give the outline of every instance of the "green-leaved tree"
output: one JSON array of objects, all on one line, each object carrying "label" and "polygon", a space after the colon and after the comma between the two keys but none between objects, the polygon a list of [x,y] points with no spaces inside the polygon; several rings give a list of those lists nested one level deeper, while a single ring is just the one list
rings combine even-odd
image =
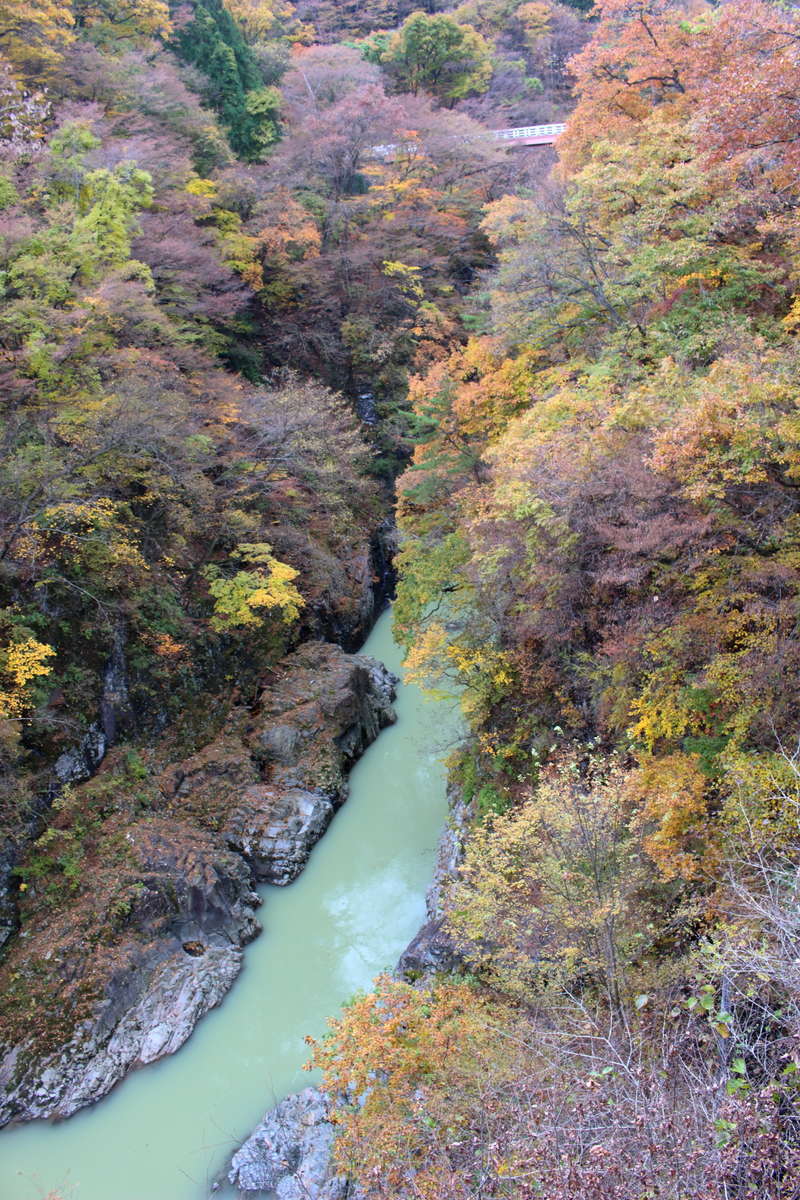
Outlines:
[{"label": "green-leaved tree", "polygon": [[469,95],[487,91],[492,73],[491,51],[488,43],[472,26],[460,24],[447,14],[428,15],[420,10],[411,14],[378,55],[380,63],[393,80],[398,90],[417,94],[421,91],[430,92],[443,102],[452,103]]}]

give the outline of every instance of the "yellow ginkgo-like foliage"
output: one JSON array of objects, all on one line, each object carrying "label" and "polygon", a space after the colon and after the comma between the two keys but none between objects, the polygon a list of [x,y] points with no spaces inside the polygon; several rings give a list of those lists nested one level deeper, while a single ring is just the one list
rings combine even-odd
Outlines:
[{"label": "yellow ginkgo-like foliage", "polygon": [[249,38],[255,41],[271,38],[280,34],[282,27],[291,22],[294,12],[294,6],[281,0],[226,0],[225,6],[243,28]]},{"label": "yellow ginkgo-like foliage", "polygon": [[214,611],[210,621],[211,627],[218,632],[262,624],[268,613],[278,612],[280,622],[289,626],[297,619],[304,600],[293,582],[299,576],[297,570],[271,555],[271,547],[265,543],[240,545],[240,558],[253,564],[253,569],[238,570],[232,577],[222,577],[216,568],[208,569],[209,591],[214,601]]},{"label": "yellow ginkgo-like foliage", "polygon": [[51,658],[55,652],[52,647],[29,637],[21,641],[11,642],[4,646],[0,646],[0,719],[16,718],[22,715],[29,703],[30,695],[29,685],[38,677],[48,675],[52,669],[47,660]]}]

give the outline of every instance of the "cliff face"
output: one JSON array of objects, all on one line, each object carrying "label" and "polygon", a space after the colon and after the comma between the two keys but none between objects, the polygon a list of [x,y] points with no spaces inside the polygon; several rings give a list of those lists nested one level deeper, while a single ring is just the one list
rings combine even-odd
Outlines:
[{"label": "cliff face", "polygon": [[[57,813],[64,830],[41,838],[28,854],[22,905],[25,937],[15,937],[0,971],[0,987],[7,999],[0,1031],[1,1122],[65,1116],[106,1094],[130,1069],[172,1052],[182,1045],[202,1015],[221,1000],[241,969],[242,947],[258,933],[254,881],[289,882],[303,869],[311,850],[347,795],[346,772],[382,728],[393,720],[394,677],[374,659],[346,654],[337,645],[311,642],[281,660],[253,711],[235,710],[219,736],[196,753],[145,778],[143,770],[113,772],[120,756],[112,754],[97,778],[74,787]],[[83,842],[76,846],[77,811],[83,813]],[[64,859],[74,864],[64,877]]]}]

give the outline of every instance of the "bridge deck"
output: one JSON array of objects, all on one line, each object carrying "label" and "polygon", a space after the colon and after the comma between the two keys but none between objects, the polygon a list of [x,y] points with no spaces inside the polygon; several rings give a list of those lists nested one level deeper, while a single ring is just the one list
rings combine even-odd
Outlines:
[{"label": "bridge deck", "polygon": [[520,145],[548,145],[553,144],[559,135],[564,132],[566,125],[562,123],[552,123],[554,124],[510,128],[491,131],[492,135],[497,141],[508,142]]},{"label": "bridge deck", "polygon": [[[495,130],[487,130],[487,136],[491,136],[497,141],[519,146],[551,145],[567,127],[562,123],[543,125],[519,127]],[[390,159],[398,153],[398,144],[388,143],[371,147],[372,154],[377,158]],[[400,144],[400,150],[412,151],[415,149],[415,142]]]}]

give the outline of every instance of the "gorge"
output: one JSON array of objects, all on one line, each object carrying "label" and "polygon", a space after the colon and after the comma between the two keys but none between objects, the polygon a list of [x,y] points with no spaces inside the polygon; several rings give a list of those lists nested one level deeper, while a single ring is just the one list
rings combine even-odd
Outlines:
[{"label": "gorge", "polygon": [[[198,1200],[232,1173],[238,1189],[304,1200],[800,1200],[800,9],[768,0],[283,0],[0,0],[0,1125],[2,1200]],[[435,892],[422,899],[444,820]],[[297,1128],[317,1143],[304,1161]]]},{"label": "gorge", "polygon": [[[458,716],[451,701],[424,699],[416,687],[399,685],[396,723],[386,728],[351,771],[351,793],[296,882],[285,888],[264,887],[259,915],[265,931],[246,949],[244,971],[221,1006],[203,1019],[185,1046],[175,1055],[133,1074],[99,1105],[56,1125],[39,1122],[0,1134],[0,1192],[6,1200],[35,1200],[51,1191],[81,1200],[106,1200],[111,1190],[118,1200],[202,1200],[230,1154],[272,1104],[311,1081],[300,1069],[308,1056],[305,1035],[323,1033],[326,1018],[382,970],[389,969],[425,918],[425,889],[432,879],[436,844],[446,817],[445,774],[442,759],[458,736]],[[391,638],[391,612],[384,612],[362,650],[399,672],[401,652]]]}]

